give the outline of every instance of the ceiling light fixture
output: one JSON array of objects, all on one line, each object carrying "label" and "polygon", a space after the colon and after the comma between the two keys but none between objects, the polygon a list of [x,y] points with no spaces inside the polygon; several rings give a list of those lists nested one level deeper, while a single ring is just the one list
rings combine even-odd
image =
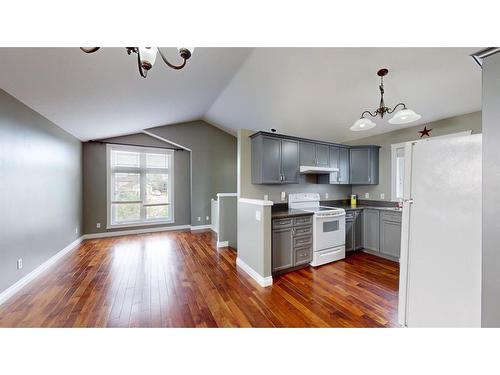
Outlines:
[{"label": "ceiling light fixture", "polygon": [[[147,72],[151,69],[155,62],[157,53],[158,53],[166,65],[173,69],[180,70],[185,66],[187,61],[191,56],[195,48],[178,48],[178,52],[183,60],[181,64],[177,65],[170,63],[159,47],[125,47],[128,55],[133,53],[137,54],[138,71],[143,78],[147,78]],[[81,50],[86,53],[93,53],[100,49],[100,47],[80,47]]]},{"label": "ceiling light fixture", "polygon": [[388,122],[392,124],[406,124],[420,119],[422,116],[413,111],[414,110],[407,109],[405,103],[399,103],[392,109],[386,106],[384,102],[384,90],[383,79],[388,73],[388,69],[385,68],[378,70],[377,74],[380,78],[381,81],[379,87],[381,97],[379,106],[374,113],[368,111],[364,111],[361,116],[350,128],[351,131],[362,131],[371,129],[377,125],[374,122],[367,118],[365,118],[365,114],[369,114],[371,117],[375,117],[379,116],[383,118],[385,114],[390,114],[396,111],[397,107],[402,107],[402,109],[396,112],[392,118]]}]

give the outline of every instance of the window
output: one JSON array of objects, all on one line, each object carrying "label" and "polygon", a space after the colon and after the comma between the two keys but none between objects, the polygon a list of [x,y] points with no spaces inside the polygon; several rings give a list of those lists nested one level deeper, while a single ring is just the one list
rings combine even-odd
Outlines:
[{"label": "window", "polygon": [[129,146],[112,145],[108,144],[107,149],[108,175],[108,227],[118,227],[170,223],[174,222],[173,207],[173,171],[174,153],[170,150]]},{"label": "window", "polygon": [[403,199],[404,180],[405,164],[405,144],[403,143],[401,144],[393,144],[391,147],[391,165],[392,177],[391,200],[395,201]]}]

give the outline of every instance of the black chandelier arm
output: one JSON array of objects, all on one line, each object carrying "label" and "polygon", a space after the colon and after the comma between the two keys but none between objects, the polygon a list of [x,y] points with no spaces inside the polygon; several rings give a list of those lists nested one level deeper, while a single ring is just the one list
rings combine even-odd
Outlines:
[{"label": "black chandelier arm", "polygon": [[100,49],[100,47],[80,47],[81,50],[86,53],[93,53]]},{"label": "black chandelier arm", "polygon": [[169,62],[166,57],[160,49],[158,46],[157,49],[161,57],[165,64],[166,64],[171,68],[178,70],[182,69],[186,64],[187,60],[187,58],[183,58],[183,63],[179,65],[175,65]]},{"label": "black chandelier arm", "polygon": [[147,71],[146,71],[142,68],[140,54],[138,47],[136,53],[137,53],[138,69],[141,76],[141,77],[146,78],[147,78]]},{"label": "black chandelier arm", "polygon": [[377,109],[373,115],[370,111],[367,110],[362,113],[360,118],[364,118],[365,113],[366,114],[368,114],[372,117],[377,117],[378,113],[378,111]]},{"label": "black chandelier arm", "polygon": [[400,106],[404,107],[402,108],[403,110],[406,109],[406,105],[403,103],[398,103],[396,106],[391,109],[387,109],[387,112],[390,114],[394,112],[394,111]]}]

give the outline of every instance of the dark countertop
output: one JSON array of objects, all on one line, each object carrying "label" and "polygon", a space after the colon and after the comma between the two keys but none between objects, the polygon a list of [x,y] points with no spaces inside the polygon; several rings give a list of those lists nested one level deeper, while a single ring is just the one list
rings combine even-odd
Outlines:
[{"label": "dark countertop", "polygon": [[373,209],[385,211],[400,213],[402,212],[402,209],[398,209],[391,207],[372,206],[368,205],[357,205],[356,207],[352,207],[349,205],[337,205],[334,207],[341,208],[342,208],[347,211],[358,210],[369,209]]},{"label": "dark countertop", "polygon": [[311,216],[314,214],[311,212],[295,209],[277,209],[279,210],[272,211],[271,215],[272,219],[281,218],[295,217],[302,216]]}]

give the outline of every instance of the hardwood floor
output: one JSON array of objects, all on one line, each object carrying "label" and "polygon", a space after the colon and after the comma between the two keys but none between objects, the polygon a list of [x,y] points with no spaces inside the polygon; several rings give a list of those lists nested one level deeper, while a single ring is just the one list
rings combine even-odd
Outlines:
[{"label": "hardwood floor", "polygon": [[235,265],[236,253],[230,248],[216,249],[214,233],[209,232],[169,232],[91,240],[85,242],[0,307],[0,327],[386,327],[397,326],[397,308],[399,268],[397,263],[363,253],[357,253],[343,260],[317,268],[311,267],[275,277],[272,287],[264,288],[255,283],[249,276]]}]

